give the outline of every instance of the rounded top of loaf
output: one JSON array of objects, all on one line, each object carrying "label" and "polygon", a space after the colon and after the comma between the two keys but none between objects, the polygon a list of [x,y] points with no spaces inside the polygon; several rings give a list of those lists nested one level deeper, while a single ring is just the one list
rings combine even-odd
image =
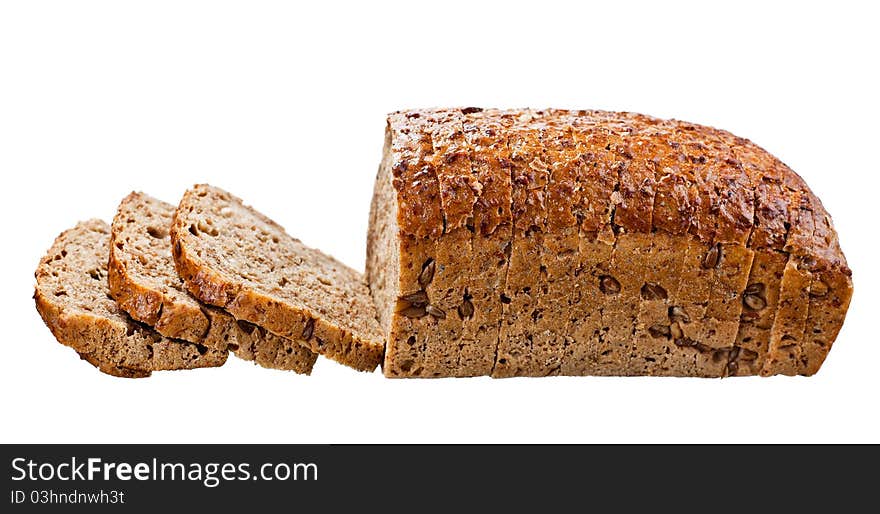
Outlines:
[{"label": "rounded top of loaf", "polygon": [[[676,234],[687,234],[706,243],[736,243],[756,249],[783,251],[799,257],[801,264],[813,270],[834,268],[850,274],[828,213],[800,176],[778,159],[749,140],[715,128],[677,120],[666,120],[636,113],[593,110],[525,109],[506,110],[471,108],[406,109],[388,115],[387,133],[394,187],[397,192],[398,225],[402,234],[434,238],[461,225],[451,225],[449,221],[467,219],[480,209],[481,195],[487,184],[470,180],[479,175],[473,163],[493,157],[503,165],[493,168],[498,180],[531,190],[547,186],[530,180],[528,172],[504,178],[512,169],[502,164],[519,158],[522,167],[547,166],[547,150],[534,144],[547,132],[562,133],[575,148],[562,154],[579,170],[571,201],[564,202],[584,233],[665,231]],[[450,173],[468,174],[468,167],[452,166],[462,148],[431,145],[432,138],[462,129],[473,136],[464,139],[472,162],[471,175],[456,182]],[[607,212],[593,212],[587,207],[596,204],[592,184],[597,177],[615,184],[608,198],[598,199],[598,205],[607,205]],[[548,202],[546,194],[533,194],[529,201]],[[517,221],[515,212],[512,218],[492,220],[499,224]],[[468,194],[462,194],[462,184],[470,184]],[[496,144],[485,144],[487,137]]]}]

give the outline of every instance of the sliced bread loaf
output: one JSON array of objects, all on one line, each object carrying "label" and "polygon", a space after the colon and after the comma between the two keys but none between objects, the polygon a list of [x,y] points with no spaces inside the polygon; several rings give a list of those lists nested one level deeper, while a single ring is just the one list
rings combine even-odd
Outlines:
[{"label": "sliced bread loaf", "polygon": [[226,350],[210,349],[203,345],[182,342],[166,338],[130,319],[110,296],[107,280],[107,268],[110,227],[101,220],[90,220],[79,224],[59,235],[35,271],[36,285],[34,297],[37,309],[45,322],[59,342],[74,349],[85,360],[106,373],[122,377],[144,377],[155,371],[220,366],[226,361]]},{"label": "sliced bread loaf", "polygon": [[176,272],[171,254],[170,229],[176,207],[142,193],[134,192],[122,200],[112,224],[108,279],[112,296],[131,317],[149,325],[166,337],[177,338],[222,350],[229,349],[241,358],[254,361],[263,367],[288,370],[309,374],[318,356],[302,345],[267,332],[249,323],[237,323],[233,316],[219,308],[206,306],[190,295]]},{"label": "sliced bread loaf", "polygon": [[[747,140],[713,128],[630,113],[594,111],[504,111],[467,108],[402,111],[389,115],[385,153],[377,180],[368,241],[368,278],[390,342],[384,365],[386,376],[537,376],[552,374],[711,376],[793,374],[811,375],[819,369],[844,320],[852,291],[851,272],[840,249],[830,216],[800,177],[776,158]],[[469,280],[451,284],[455,294],[439,295],[427,287],[427,299],[464,297],[470,302],[458,344],[436,340],[431,332],[416,330],[408,319],[414,310],[398,308],[412,302],[422,262],[431,263],[433,281],[451,269]],[[489,173],[501,184],[510,183],[508,201],[512,230],[505,230],[497,244],[507,250],[493,259],[483,251],[493,233],[482,230],[483,205],[493,205],[500,221],[505,214],[482,163],[499,162]],[[473,206],[469,251],[455,231],[458,207]],[[479,292],[487,261],[501,269],[491,296]],[[470,320],[498,320],[498,329],[485,330],[486,338],[475,337]],[[460,165],[462,151],[453,145],[462,126],[471,167]],[[481,148],[475,133],[507,144]],[[454,194],[475,178],[481,187]]]},{"label": "sliced bread loaf", "polygon": [[306,341],[311,350],[358,370],[371,371],[381,362],[384,350],[384,338],[370,294],[363,275],[328,256],[303,244],[286,233],[282,227],[243,203],[240,199],[221,189],[204,184],[195,186],[186,192],[179,205],[171,229],[172,251],[176,266],[190,293],[203,302],[226,309],[238,319],[252,323],[282,337]]}]

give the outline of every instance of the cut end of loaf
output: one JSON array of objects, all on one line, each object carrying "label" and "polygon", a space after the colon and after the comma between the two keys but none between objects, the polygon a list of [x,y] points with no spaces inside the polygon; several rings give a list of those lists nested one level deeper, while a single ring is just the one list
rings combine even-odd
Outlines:
[{"label": "cut end of loaf", "polygon": [[393,178],[391,168],[392,164],[391,137],[390,130],[386,130],[382,161],[378,169],[370,211],[366,265],[366,279],[383,334],[389,334],[397,297],[400,296],[398,278],[400,274],[399,247],[395,245],[396,237],[399,231],[396,195],[392,182]]}]

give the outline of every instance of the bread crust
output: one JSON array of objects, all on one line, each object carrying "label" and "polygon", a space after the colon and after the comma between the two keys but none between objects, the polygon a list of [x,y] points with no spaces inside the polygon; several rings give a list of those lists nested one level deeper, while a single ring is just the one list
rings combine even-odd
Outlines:
[{"label": "bread crust", "polygon": [[[728,188],[724,185],[731,178],[728,173],[741,174],[740,167],[753,174],[756,185],[762,179],[772,183],[780,183],[790,190],[799,190],[815,197],[800,177],[776,158],[750,141],[715,128],[673,120],[663,120],[635,113],[581,110],[576,112],[584,119],[571,123],[585,134],[606,134],[616,129],[635,126],[645,138],[659,147],[670,147],[672,161],[698,163],[708,155],[719,160],[718,164],[728,175],[716,174],[705,179],[698,192],[703,195],[700,204],[706,208],[695,215],[690,232],[703,242],[712,242],[715,233],[716,217],[722,216],[722,233],[757,231],[749,247],[769,246],[781,249],[786,233],[780,224],[754,224],[752,198],[763,200],[764,209],[772,209],[774,205],[787,204],[787,200],[771,190],[754,191],[749,187]],[[646,220],[652,213],[647,201],[648,194],[639,190],[641,184],[637,177],[624,186],[620,206],[622,212],[616,215],[616,223],[629,231],[644,231],[654,225],[672,233],[680,233],[681,229],[670,228],[670,224],[689,222],[689,207],[665,217],[651,216],[655,223],[647,224]],[[425,201],[430,197],[410,189],[407,199],[420,207],[404,207],[399,214],[402,233],[438,236],[441,229],[429,229],[425,227],[442,227],[442,213],[438,203]],[[845,266],[843,255],[832,250],[819,257],[839,266]],[[407,114],[424,112],[426,110],[398,111],[389,116],[399,126],[406,123]],[[489,120],[511,113],[492,109],[480,109],[483,118]],[[720,202],[712,202],[710,190],[717,187],[728,195]],[[735,155],[734,160],[727,162],[728,155],[719,155],[720,144],[727,145]],[[394,185],[399,194],[413,186],[406,184],[412,180],[397,180]],[[688,179],[690,173],[681,169],[670,169],[668,174]],[[603,151],[597,146],[596,154],[629,151],[614,147]],[[739,175],[735,181],[744,185],[747,178]],[[408,155],[404,147],[397,149],[400,155]],[[423,213],[417,217],[412,216],[411,210]],[[816,252],[821,246],[807,244]],[[741,235],[729,239],[741,240]],[[655,132],[646,126],[658,128]],[[568,112],[547,110],[552,113]],[[602,155],[593,155],[598,160]]]}]

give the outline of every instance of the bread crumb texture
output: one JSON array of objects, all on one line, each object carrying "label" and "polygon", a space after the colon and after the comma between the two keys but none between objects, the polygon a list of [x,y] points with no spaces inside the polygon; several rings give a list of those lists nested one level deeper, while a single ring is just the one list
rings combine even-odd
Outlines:
[{"label": "bread crumb texture", "polygon": [[153,371],[221,366],[227,359],[227,351],[167,338],[133,320],[123,312],[111,296],[107,279],[110,233],[110,226],[100,220],[90,220],[79,224],[59,235],[47,253],[41,260],[35,274],[36,284],[34,297],[37,309],[48,327],[59,342],[74,349],[83,359],[107,374],[132,378],[149,376]]}]

